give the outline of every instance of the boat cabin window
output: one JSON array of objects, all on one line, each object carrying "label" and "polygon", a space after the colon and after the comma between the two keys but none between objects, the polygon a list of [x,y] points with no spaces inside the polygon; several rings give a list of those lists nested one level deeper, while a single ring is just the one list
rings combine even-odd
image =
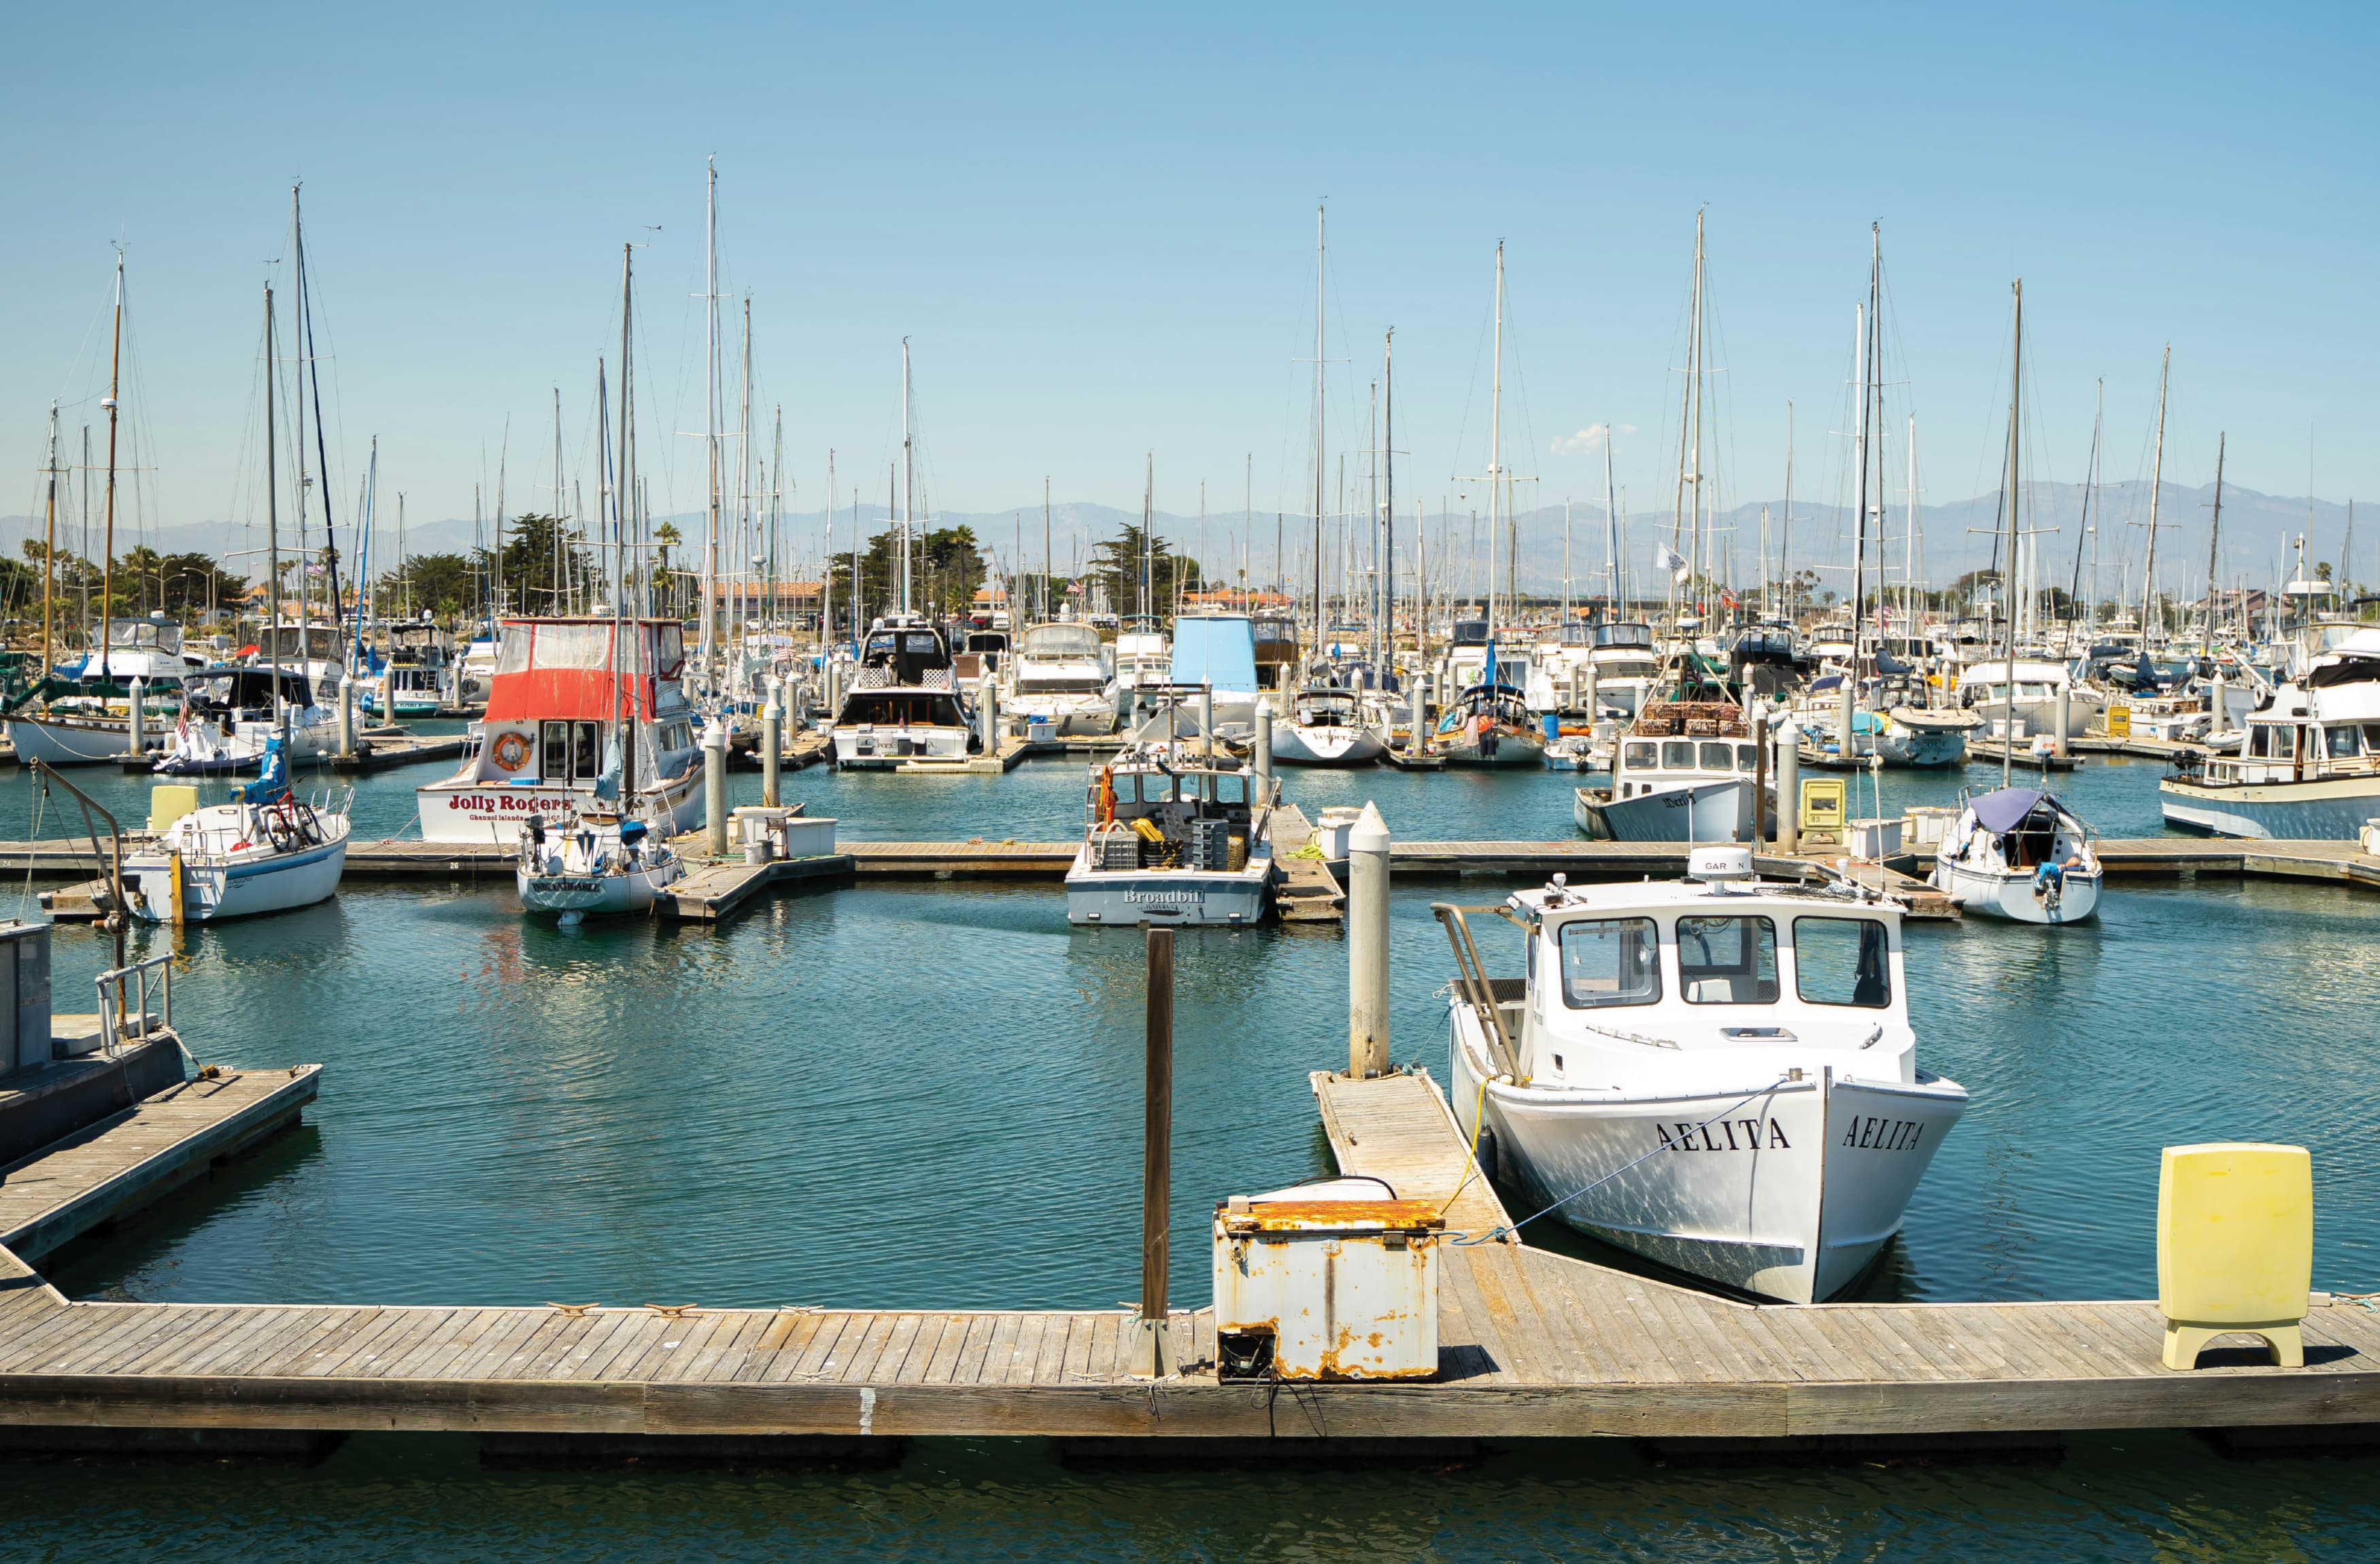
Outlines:
[{"label": "boat cabin window", "polygon": [[1737,746],[1737,770],[1750,774],[1757,770],[1758,749],[1755,744],[1741,744]]},{"label": "boat cabin window", "polygon": [[1700,765],[1702,770],[1724,771],[1731,770],[1733,763],[1733,746],[1724,742],[1705,742],[1700,745]]},{"label": "boat cabin window", "polygon": [[593,721],[546,721],[541,723],[542,758],[541,781],[549,784],[576,780],[592,781],[600,770],[599,725]]},{"label": "boat cabin window", "polygon": [[1807,1003],[1884,1008],[1891,1002],[1887,927],[1877,920],[1832,917],[1804,917],[1794,919],[1793,933],[1798,997]]},{"label": "boat cabin window", "polygon": [[1657,926],[1648,918],[1576,920],[1561,926],[1560,932],[1564,1000],[1571,1008],[1594,1008],[1657,1003],[1661,996]]},{"label": "boat cabin window", "polygon": [[2380,756],[2380,723],[2366,722],[2363,726],[2364,747],[2366,755]]},{"label": "boat cabin window", "polygon": [[1688,1003],[1774,1003],[1779,996],[1774,922],[1766,916],[1681,916],[1676,924],[1680,982]]},{"label": "boat cabin window", "polygon": [[1665,741],[1662,746],[1662,765],[1664,769],[1678,770],[1692,770],[1694,765],[1694,744],[1690,741]]},{"label": "boat cabin window", "polygon": [[1657,763],[1657,746],[1651,742],[1631,741],[1624,746],[1623,762],[1629,768],[1634,770],[1653,770]]},{"label": "boat cabin window", "polygon": [[2266,724],[2251,724],[2247,755],[2252,758],[2264,758],[2268,756],[2270,735],[2273,730]]},{"label": "boat cabin window", "polygon": [[2352,758],[2358,755],[2358,731],[2350,726],[2330,727],[2326,732],[2328,756],[2334,758]]}]

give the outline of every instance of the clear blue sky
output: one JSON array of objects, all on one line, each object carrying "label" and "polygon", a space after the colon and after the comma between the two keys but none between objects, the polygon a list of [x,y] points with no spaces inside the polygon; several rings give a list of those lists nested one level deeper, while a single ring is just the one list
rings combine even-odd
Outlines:
[{"label": "clear blue sky", "polygon": [[1382,330],[1396,327],[1402,494],[1437,501],[1486,459],[1486,345],[1493,245],[1507,241],[1513,317],[1506,461],[1544,479],[1538,501],[1599,497],[1601,456],[1572,435],[1609,422],[1632,510],[1666,510],[1694,212],[1706,204],[1727,420],[1717,458],[1729,500],[1770,498],[1783,486],[1786,400],[1797,401],[1800,496],[1840,499],[1853,307],[1864,290],[1869,221],[1884,223],[1898,401],[1918,411],[1926,495],[1950,501],[1993,487],[2004,410],[2008,282],[2024,276],[2037,476],[2081,478],[2095,378],[2106,377],[2110,476],[2144,476],[2159,347],[2175,348],[2168,479],[2205,482],[2225,429],[2233,482],[2286,494],[2319,495],[2380,494],[2374,445],[2374,11],[2355,6],[1645,7],[835,8],[163,7],[12,7],[0,286],[0,513],[29,508],[50,399],[95,419],[111,239],[128,244],[152,520],[170,525],[247,515],[261,286],[285,250],[290,179],[304,177],[310,247],[336,395],[334,479],[344,518],[369,435],[417,520],[465,515],[511,424],[511,508],[544,504],[557,383],[571,469],[586,478],[594,359],[613,350],[620,242],[641,238],[642,436],[659,509],[699,503],[698,430],[702,160],[719,158],[722,287],[753,297],[761,406],[783,405],[792,509],[819,505],[828,450],[872,500],[898,443],[898,341],[911,336],[934,501],[957,512],[1071,500],[1137,506],[1145,452],[1154,451],[1161,510],[1237,512],[1248,453],[1258,508],[1305,503],[1315,200],[1330,198],[1334,449],[1357,451]]}]

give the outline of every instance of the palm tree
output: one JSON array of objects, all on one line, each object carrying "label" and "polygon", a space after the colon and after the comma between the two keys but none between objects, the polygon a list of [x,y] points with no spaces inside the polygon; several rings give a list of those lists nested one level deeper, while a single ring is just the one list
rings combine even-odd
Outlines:
[{"label": "palm tree", "polygon": [[[664,583],[671,583],[669,565],[671,550],[682,541],[682,537],[672,522],[664,521],[654,529],[653,537],[659,551],[661,576]],[[672,594],[665,601],[674,601],[674,587],[673,583],[664,588]]]}]

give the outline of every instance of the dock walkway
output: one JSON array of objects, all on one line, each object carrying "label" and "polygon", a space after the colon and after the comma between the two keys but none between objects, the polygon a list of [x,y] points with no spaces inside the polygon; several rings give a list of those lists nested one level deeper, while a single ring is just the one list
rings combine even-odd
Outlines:
[{"label": "dock walkway", "polygon": [[0,1424],[115,1428],[451,1430],[490,1434],[1423,1438],[1586,1436],[1739,1439],[1828,1435],[1894,1439],[2108,1427],[2380,1423],[2380,1316],[2354,1307],[2314,1307],[2306,1322],[2307,1368],[2281,1369],[2234,1361],[2180,1374],[2160,1366],[2161,1323],[2151,1303],[1750,1305],[1491,1236],[1509,1218],[1494,1192],[1469,1175],[1469,1153],[1434,1082],[1412,1073],[1361,1082],[1318,1073],[1310,1082],[1342,1170],[1387,1178],[1402,1196],[1446,1201],[1450,1230],[1477,1241],[1441,1248],[1439,1374],[1432,1383],[1291,1385],[1216,1379],[1211,1313],[1174,1312],[1170,1324],[1182,1373],[1157,1382],[1126,1375],[1127,1311],[876,1311],[805,1306],[705,1309],[689,1303],[525,1307],[222,1304],[67,1302],[12,1256],[0,1253]]}]

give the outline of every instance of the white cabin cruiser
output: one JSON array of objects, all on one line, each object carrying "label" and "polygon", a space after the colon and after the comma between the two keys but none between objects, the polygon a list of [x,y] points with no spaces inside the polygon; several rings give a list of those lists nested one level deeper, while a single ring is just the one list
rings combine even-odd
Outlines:
[{"label": "white cabin cruiser", "polygon": [[1772,790],[1757,745],[1743,724],[1741,709],[1725,702],[1664,702],[1648,706],[1617,745],[1609,787],[1576,789],[1572,815],[1580,830],[1592,838],[1622,842],[1746,843],[1755,840],[1761,793]]},{"label": "white cabin cruiser", "polygon": [[1316,685],[1300,691],[1292,698],[1288,721],[1275,725],[1272,736],[1272,757],[1281,763],[1318,766],[1349,766],[1370,763],[1384,754],[1387,746],[1381,726],[1370,721],[1362,694],[1354,689]]},{"label": "white cabin cruiser", "polygon": [[[311,804],[298,801],[290,791],[287,755],[277,737],[267,746],[259,780],[233,787],[228,804],[188,807],[164,826],[152,843],[126,855],[122,867],[132,914],[153,924],[210,922],[316,904],[335,894],[351,830],[347,810],[354,790],[326,791]],[[174,792],[195,806],[195,788],[160,786],[159,795]]]},{"label": "white cabin cruiser", "polygon": [[[1478,1132],[1481,1165],[1567,1224],[1665,1266],[1742,1292],[1798,1303],[1824,1301],[1853,1284],[1899,1230],[1914,1188],[1969,1101],[1964,1087],[1919,1069],[1908,1008],[1899,908],[1833,892],[1755,882],[1749,847],[1711,847],[1691,855],[1692,881],[1566,887],[1561,879],[1491,908],[1435,907],[1453,943],[1458,969],[1451,1008],[1451,1104],[1464,1133]],[[1518,926],[1526,940],[1525,977],[1488,977],[1466,915],[1496,913]]]},{"label": "white cabin cruiser", "polygon": [[315,703],[313,687],[299,671],[249,664],[225,664],[192,671],[184,683],[184,703],[166,748],[154,765],[156,774],[173,776],[225,774],[261,767],[271,748],[277,744],[292,763],[335,751],[337,741],[335,713]]},{"label": "white cabin cruiser", "polygon": [[2312,660],[2303,676],[2279,684],[2250,714],[2231,753],[2183,759],[2180,769],[2159,782],[2165,822],[2221,835],[2305,840],[2357,840],[2367,822],[2380,818],[2380,627],[2353,630]]},{"label": "white cabin cruiser", "polygon": [[2005,787],[1966,799],[1957,819],[1937,848],[1932,883],[1962,910],[2034,924],[2069,924],[2094,917],[2102,891],[2103,870],[2096,855],[2091,829],[2057,797],[2034,789]]},{"label": "white cabin cruiser", "polygon": [[2098,722],[2107,706],[2107,694],[2089,685],[2075,682],[2069,665],[2059,661],[2017,659],[2010,680],[2010,662],[2004,657],[1973,661],[1961,670],[1958,683],[1959,701],[1988,723],[2008,723],[2012,716],[2016,725],[2008,730],[2008,736],[2019,739],[2051,730],[2059,691],[2067,691],[2071,731],[2078,734]]},{"label": "white cabin cruiser", "polygon": [[[1085,841],[1064,879],[1069,923],[1080,926],[1133,927],[1148,922],[1193,927],[1250,927],[1263,922],[1270,908],[1274,869],[1269,799],[1263,799],[1254,770],[1216,751],[1207,740],[1160,739],[1135,743],[1089,771]],[[1159,724],[1152,716],[1143,731]]]},{"label": "white cabin cruiser", "polygon": [[1056,736],[1097,736],[1111,732],[1116,720],[1113,654],[1087,624],[1053,621],[1026,628],[1007,661],[1010,684],[1002,701],[1003,714],[1025,723],[1047,722]]},{"label": "white cabin cruiser", "polygon": [[516,886],[526,913],[560,915],[565,923],[575,923],[588,915],[638,914],[649,912],[660,893],[684,877],[686,866],[664,840],[657,839],[644,820],[623,818],[615,812],[598,810],[553,821],[531,815],[520,836]]},{"label": "white cabin cruiser", "polygon": [[684,628],[677,621],[590,618],[506,619],[477,739],[452,777],[416,789],[423,840],[516,844],[528,817],[579,816],[607,802],[605,790],[632,758],[634,783],[625,790],[625,812],[671,835],[691,828],[699,818],[701,769],[694,713],[683,694]]},{"label": "white cabin cruiser", "polygon": [[961,759],[979,746],[968,708],[959,693],[952,654],[941,632],[920,615],[897,613],[876,619],[862,646],[859,661],[831,729],[839,769],[895,769],[912,759]]}]

